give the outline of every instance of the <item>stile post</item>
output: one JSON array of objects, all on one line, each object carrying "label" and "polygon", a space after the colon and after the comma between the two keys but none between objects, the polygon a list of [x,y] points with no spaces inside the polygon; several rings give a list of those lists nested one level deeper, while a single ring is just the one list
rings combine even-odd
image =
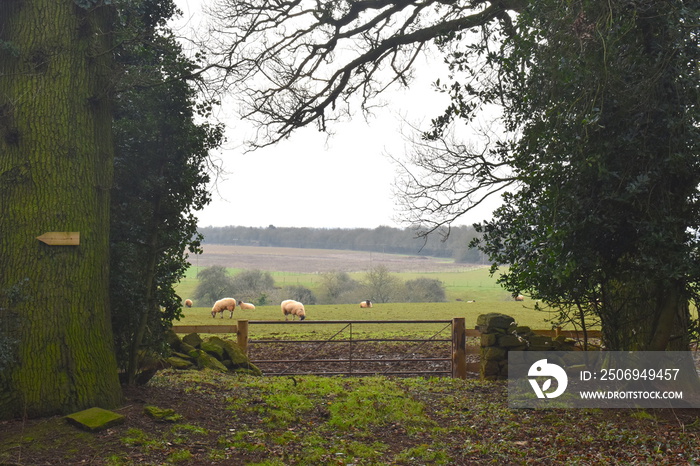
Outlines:
[{"label": "stile post", "polygon": [[466,353],[466,331],[465,318],[460,317],[452,319],[452,347],[453,351],[452,360],[452,377],[457,378],[466,379],[467,374]]},{"label": "stile post", "polygon": [[248,320],[238,320],[237,322],[238,326],[237,331],[237,343],[238,345],[246,356],[248,355]]}]

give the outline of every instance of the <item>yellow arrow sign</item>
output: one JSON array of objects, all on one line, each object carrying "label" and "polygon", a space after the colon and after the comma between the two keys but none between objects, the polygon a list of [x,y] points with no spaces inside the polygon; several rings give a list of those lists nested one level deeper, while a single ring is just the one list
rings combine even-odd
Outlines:
[{"label": "yellow arrow sign", "polygon": [[80,244],[80,232],[47,232],[35,238],[41,241],[48,245],[55,246],[76,246]]}]

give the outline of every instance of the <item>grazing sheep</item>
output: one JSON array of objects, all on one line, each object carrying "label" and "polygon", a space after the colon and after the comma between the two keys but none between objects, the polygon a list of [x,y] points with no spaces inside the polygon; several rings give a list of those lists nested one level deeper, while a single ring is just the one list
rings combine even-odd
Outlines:
[{"label": "grazing sheep", "polygon": [[285,317],[285,320],[288,320],[288,315],[292,315],[294,320],[298,315],[301,321],[302,321],[306,318],[304,305],[301,303],[294,300],[286,300],[281,302],[281,309]]},{"label": "grazing sheep", "polygon": [[360,303],[360,308],[372,308],[372,302],[369,300],[365,300]]},{"label": "grazing sheep", "polygon": [[254,305],[250,303],[246,303],[239,300],[237,304],[238,304],[239,308],[243,310],[255,310],[255,306]]},{"label": "grazing sheep", "polygon": [[236,306],[236,300],[232,298],[224,298],[217,301],[212,308],[211,313],[213,318],[215,318],[217,313],[221,313],[222,320],[224,316],[224,311],[227,310],[230,312],[230,318],[232,318],[234,310]]},{"label": "grazing sheep", "polygon": [[524,301],[524,299],[525,299],[523,295],[519,295],[514,298],[516,302],[517,301]]},{"label": "grazing sheep", "polygon": [[193,304],[192,300],[188,299],[186,299],[184,304],[185,304],[186,307],[191,308]]}]

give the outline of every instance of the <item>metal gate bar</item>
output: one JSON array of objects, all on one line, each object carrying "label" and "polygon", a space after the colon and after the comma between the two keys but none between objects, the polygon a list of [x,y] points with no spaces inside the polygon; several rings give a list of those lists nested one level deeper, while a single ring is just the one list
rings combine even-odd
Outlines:
[{"label": "metal gate bar", "polygon": [[[387,358],[385,359],[351,359],[355,362],[373,362],[377,363],[390,362],[401,362],[424,361],[451,361],[451,358],[415,358],[411,359],[401,358]],[[350,361],[350,359],[304,359],[305,362],[320,362],[339,363],[343,362],[346,363]],[[255,363],[268,363],[272,364],[277,363],[281,364],[284,363],[291,363],[296,361],[294,360],[254,360]]]},{"label": "metal gate bar", "polygon": [[359,342],[451,342],[451,339],[428,339],[430,340],[422,339],[355,339],[333,340],[289,340],[272,339],[268,340],[249,340],[250,343],[280,343],[284,344],[305,343],[336,343]]},{"label": "metal gate bar", "polygon": [[[452,363],[449,370],[438,371],[434,370],[425,370],[403,371],[398,370],[388,371],[359,371],[353,370],[353,363],[380,363],[399,364],[405,362],[454,362],[452,358],[395,358],[379,359],[353,358],[353,349],[355,343],[374,342],[419,343],[418,348],[427,343],[434,342],[444,343],[455,341],[451,339],[440,339],[434,338],[454,322],[447,320],[414,320],[410,321],[380,320],[355,321],[345,320],[329,320],[322,321],[248,321],[249,325],[271,324],[280,325],[340,324],[345,326],[326,340],[280,340],[276,339],[258,340],[248,340],[248,343],[273,344],[314,343],[318,346],[310,351],[316,351],[320,346],[330,343],[350,343],[348,358],[344,359],[323,359],[303,357],[297,360],[279,359],[257,360],[251,358],[251,363],[264,364],[291,364],[291,366],[281,372],[266,372],[267,375],[307,375],[312,374],[335,375],[375,375],[379,374],[394,375],[429,375],[454,374],[454,368]],[[385,339],[379,338],[353,339],[353,324],[447,324],[447,326],[441,329],[431,337],[426,339]],[[300,363],[315,363],[348,364],[348,371],[300,372],[292,369]],[[350,338],[341,340],[334,338],[346,330],[349,329]]]},{"label": "metal gate bar", "polygon": [[342,375],[351,375],[355,376],[368,375],[402,375],[406,376],[411,375],[447,375],[451,374],[451,371],[385,371],[380,373],[378,372],[366,371],[340,372],[325,371],[323,372],[294,372],[287,371],[283,372],[266,372],[265,375],[272,376],[281,376],[304,375],[321,375],[325,376]]},{"label": "metal gate bar", "polygon": [[329,324],[397,324],[440,323],[451,323],[452,320],[441,320],[372,320],[310,320],[298,321],[264,320],[249,320],[248,323],[258,325],[266,324],[289,325],[300,325]]}]

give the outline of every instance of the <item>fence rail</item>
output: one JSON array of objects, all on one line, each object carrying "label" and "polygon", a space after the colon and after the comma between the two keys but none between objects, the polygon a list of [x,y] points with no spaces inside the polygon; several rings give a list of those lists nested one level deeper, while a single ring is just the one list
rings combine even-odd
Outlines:
[{"label": "fence rail", "polygon": [[[181,334],[191,333],[236,334],[238,345],[249,355],[249,344],[279,344],[283,345],[306,344],[314,344],[318,347],[328,344],[349,344],[348,358],[316,358],[309,354],[300,359],[251,359],[252,363],[277,365],[285,364],[289,366],[280,372],[265,372],[269,375],[288,375],[306,374],[310,372],[296,372],[292,369],[303,363],[323,363],[331,365],[345,365],[348,370],[323,370],[324,375],[367,375],[371,374],[404,375],[424,374],[437,375],[450,375],[454,377],[465,378],[468,372],[479,372],[479,363],[467,362],[467,354],[478,354],[480,350],[480,343],[467,345],[467,337],[479,338],[482,333],[475,329],[465,329],[465,318],[455,318],[451,320],[324,320],[301,321],[259,320],[239,320],[236,324],[186,325],[172,326],[175,332]],[[419,358],[353,358],[353,348],[356,344],[371,342],[419,343],[422,345],[428,343],[451,343],[450,358],[425,357]],[[306,340],[249,339],[249,325],[318,325],[345,325],[329,339]],[[367,324],[381,325],[390,324],[420,325],[425,324],[446,324],[444,328],[427,339],[412,338],[408,339],[392,338],[353,338],[352,326]],[[449,362],[449,369],[439,370],[413,370],[409,371],[393,370],[378,371],[374,372],[353,368],[354,364],[386,363],[399,364],[404,362],[419,363],[430,363]],[[552,330],[534,330],[536,334],[555,337],[560,336],[577,339],[582,338],[582,332],[556,329]],[[451,329],[451,338],[437,338],[449,325]],[[346,339],[335,339],[338,335],[348,328],[350,337]],[[600,338],[600,331],[588,331],[588,338]]]},{"label": "fence rail", "polygon": [[[327,375],[363,375],[376,374],[399,375],[454,375],[462,370],[454,363],[453,358],[404,357],[400,358],[369,358],[355,357],[357,344],[367,342],[386,342],[419,343],[418,347],[428,343],[452,343],[454,339],[436,338],[447,329],[454,326],[453,320],[407,320],[403,321],[387,320],[320,320],[303,322],[261,321],[248,321],[249,325],[282,325],[290,324],[301,325],[311,324],[338,325],[342,327],[332,336],[324,340],[249,340],[249,344],[272,344],[283,345],[299,343],[312,344],[312,348],[306,348],[307,352],[296,359],[250,359],[255,364],[286,365],[272,372],[266,371],[268,375],[296,375],[312,373],[308,370],[302,371],[301,365],[324,364],[324,369],[320,373]],[[366,324],[373,325],[390,324],[413,325],[434,324],[444,324],[445,326],[431,337],[423,339],[377,338],[356,338],[353,334],[353,326]],[[346,345],[347,358],[322,358],[314,357],[327,345]],[[415,368],[431,362],[445,363],[441,369],[424,370]],[[409,361],[414,367],[410,370],[399,370],[396,366]],[[376,364],[387,366],[380,370],[369,371],[366,366]],[[365,369],[357,367],[361,364]]]}]

